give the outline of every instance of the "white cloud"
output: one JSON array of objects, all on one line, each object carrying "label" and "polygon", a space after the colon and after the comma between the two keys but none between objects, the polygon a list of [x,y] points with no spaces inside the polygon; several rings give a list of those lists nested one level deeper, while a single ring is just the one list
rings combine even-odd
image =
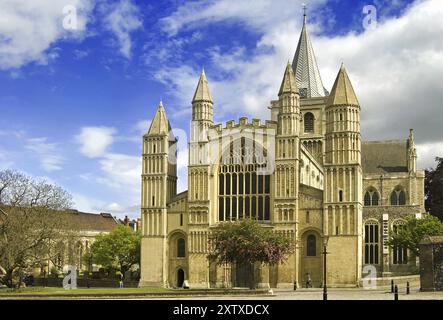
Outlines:
[{"label": "white cloud", "polygon": [[[441,104],[443,100],[443,84],[441,77],[443,70],[443,26],[440,22],[443,14],[443,6],[440,0],[428,0],[414,2],[400,17],[379,21],[377,28],[358,34],[351,32],[342,36],[317,36],[318,32],[327,29],[334,17],[322,17],[322,8],[318,7],[325,1],[317,1],[309,4],[309,29],[325,87],[330,90],[342,61],[344,62],[362,107],[362,134],[364,140],[385,139],[407,139],[409,128],[415,128],[417,144],[429,145],[430,152],[437,152],[443,140]],[[226,120],[239,113],[266,119],[270,116],[267,107],[271,99],[276,99],[278,90],[286,63],[294,55],[301,27],[299,0],[288,6],[286,1],[256,1],[247,3],[228,0],[219,0],[210,2],[186,2],[168,17],[163,19],[164,28],[172,38],[183,30],[203,29],[207,24],[223,22],[227,23],[234,22],[260,35],[255,49],[247,49],[241,45],[228,50],[221,50],[217,47],[209,48],[210,65],[206,73],[215,103],[215,120]],[[166,83],[178,101],[177,105],[188,106],[181,114],[190,112],[190,104],[200,71],[183,62],[178,68],[175,61],[157,70],[156,79]],[[430,162],[420,160],[433,157],[425,154],[422,147],[419,153],[420,164],[426,165]]]},{"label": "white cloud", "polygon": [[443,157],[443,142],[439,142],[437,143],[426,143],[417,145],[417,151],[419,156],[418,159],[418,167],[421,168],[425,169],[430,168],[435,168],[435,167],[437,163],[435,160],[436,157]]},{"label": "white cloud", "polygon": [[131,190],[131,194],[136,194],[140,188],[141,162],[141,157],[132,156],[121,154],[110,153],[104,155],[99,161],[102,170],[105,174],[107,183],[111,186],[117,189],[122,189]]},{"label": "white cloud", "polygon": [[[78,39],[83,37],[89,15],[93,6],[93,2],[86,0],[34,0],[30,1],[18,0],[2,0],[0,3],[0,10],[2,17],[0,20],[0,69],[5,69],[18,68],[30,62],[36,62],[42,64],[46,64],[52,59],[56,58],[53,51],[49,50],[52,44],[58,40],[71,38]],[[68,31],[63,28],[63,21],[65,17],[63,13],[63,8],[68,5],[73,5],[77,10],[77,30],[70,30]]]},{"label": "white cloud", "polygon": [[114,136],[116,132],[116,129],[111,127],[83,127],[80,132],[75,138],[76,142],[80,145],[80,150],[82,154],[88,157],[93,158],[100,157],[104,155],[107,151],[108,147],[114,143]]},{"label": "white cloud", "polygon": [[[90,185],[95,184],[107,192],[111,197],[105,197],[113,200],[108,202],[102,200],[92,199],[84,195],[78,194],[74,195],[74,200],[79,210],[98,212],[104,211],[119,214],[131,214],[138,213],[137,205],[140,200],[140,191],[141,157],[118,153],[109,152],[110,147],[120,141],[127,141],[129,138],[118,136],[115,128],[100,126],[102,127],[86,127],[82,128],[80,134],[74,138],[80,145],[80,152],[84,155],[95,160],[100,168],[99,172],[92,172],[80,174],[79,177]],[[138,130],[139,124],[134,126],[133,130]],[[141,144],[141,137],[139,141]]]},{"label": "white cloud", "polygon": [[41,138],[33,138],[27,139],[26,144],[26,148],[34,153],[39,159],[41,165],[44,170],[49,172],[54,171],[61,170],[64,159],[61,154],[56,143],[49,143],[47,137]]},{"label": "white cloud", "polygon": [[136,30],[142,27],[142,22],[139,10],[132,0],[121,0],[117,3],[109,4],[105,4],[102,8],[103,13],[105,13],[104,22],[104,27],[115,35],[119,49],[121,54],[128,59],[130,59],[132,46],[131,33]]},{"label": "white cloud", "polygon": [[[225,21],[240,21],[252,29],[262,32],[279,24],[284,24],[294,19],[301,10],[303,1],[295,0],[296,1],[278,0],[273,1],[263,0],[246,0],[242,1],[230,0],[220,0],[218,1],[188,1],[169,16],[161,19],[164,30],[170,34],[175,35],[183,29],[189,29],[198,27],[210,23],[215,23]],[[318,5],[326,2],[326,0],[313,0],[309,2],[310,8],[318,7]]]}]

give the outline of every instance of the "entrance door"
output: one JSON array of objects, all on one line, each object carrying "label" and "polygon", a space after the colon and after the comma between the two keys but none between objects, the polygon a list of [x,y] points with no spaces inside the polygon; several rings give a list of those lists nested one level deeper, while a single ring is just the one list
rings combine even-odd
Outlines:
[{"label": "entrance door", "polygon": [[237,264],[236,267],[236,275],[235,279],[236,281],[235,286],[238,287],[248,287],[249,289],[250,283],[249,284],[250,274],[252,270],[251,266],[248,264]]},{"label": "entrance door", "polygon": [[182,287],[185,279],[185,277],[183,269],[178,269],[177,274],[177,286],[178,288]]}]

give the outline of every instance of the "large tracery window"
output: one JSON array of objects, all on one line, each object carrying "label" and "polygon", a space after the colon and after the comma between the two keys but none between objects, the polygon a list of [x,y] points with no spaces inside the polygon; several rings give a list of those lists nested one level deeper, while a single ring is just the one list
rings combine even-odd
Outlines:
[{"label": "large tracery window", "polygon": [[379,204],[379,193],[374,188],[370,188],[365,194],[364,199],[364,205],[367,206],[378,206]]},{"label": "large tracery window", "polygon": [[[229,150],[229,156],[224,155],[222,164],[220,165],[218,177],[219,181],[219,221],[227,221],[248,218],[265,221],[270,220],[270,174],[265,174],[259,169],[263,167],[263,160],[250,151],[251,147],[255,150],[259,148],[254,146],[254,142],[248,141],[242,137],[241,143],[231,144]],[[262,155],[266,157],[265,151],[261,151]],[[238,147],[238,153],[234,149]]]},{"label": "large tracery window", "polygon": [[365,224],[365,239],[364,237],[365,245],[365,253],[364,251],[365,264],[379,264],[379,224],[374,221],[370,221]]}]

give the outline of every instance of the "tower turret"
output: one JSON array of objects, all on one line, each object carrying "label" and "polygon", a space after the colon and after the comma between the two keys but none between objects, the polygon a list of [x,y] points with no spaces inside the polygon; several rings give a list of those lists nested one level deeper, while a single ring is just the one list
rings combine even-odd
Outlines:
[{"label": "tower turret", "polygon": [[290,63],[288,62],[280,88],[279,93],[279,102],[280,106],[278,120],[279,124],[279,128],[278,135],[298,135],[299,131],[300,103],[300,99],[299,90],[296,83],[295,76]]},{"label": "tower turret", "polygon": [[[339,71],[327,102],[326,110],[325,159],[324,168],[325,176],[323,232],[329,237],[328,251],[330,252],[329,258],[333,260],[334,264],[328,272],[337,276],[327,280],[332,284],[359,283],[361,276],[362,250],[362,182],[360,120],[360,106],[344,66],[342,65]],[[348,261],[349,270],[338,269],[344,267],[340,261]]]},{"label": "tower turret", "polygon": [[177,141],[172,132],[171,127],[164,108],[162,102],[160,102],[148,131],[143,138],[142,184],[142,234],[141,267],[141,285],[148,285],[165,286],[167,277],[166,262],[167,217],[167,205],[171,198],[176,195],[177,178],[176,161],[177,154],[176,149]]},{"label": "tower turret", "polygon": [[417,152],[415,143],[414,138],[414,130],[410,128],[410,132],[408,142],[408,169],[410,173],[415,173],[417,170]]}]

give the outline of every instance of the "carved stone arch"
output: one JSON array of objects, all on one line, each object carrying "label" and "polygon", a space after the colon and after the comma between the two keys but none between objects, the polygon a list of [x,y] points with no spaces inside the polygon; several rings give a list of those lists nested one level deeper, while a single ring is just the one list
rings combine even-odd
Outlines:
[{"label": "carved stone arch", "polygon": [[[174,229],[176,230],[171,231],[168,236],[168,253],[170,258],[174,257],[177,258],[178,240],[182,238],[185,242],[185,253],[186,251],[185,258],[189,255],[187,254],[188,248],[188,242],[187,235],[184,231],[179,229]],[[185,257],[180,257],[180,258],[184,258]]]},{"label": "carved stone arch", "polygon": [[408,199],[408,195],[405,187],[399,184],[393,188],[393,189],[390,194],[389,201],[390,201],[390,205],[406,205],[407,199]]},{"label": "carved stone arch", "polygon": [[376,206],[380,205],[381,197],[381,196],[378,190],[373,186],[369,186],[365,191],[364,196],[364,205],[367,206]]},{"label": "carved stone arch", "polygon": [[[315,287],[320,287],[322,280],[322,238],[322,231],[317,228],[311,227],[302,230],[300,234],[301,252],[301,266],[299,276],[301,282],[301,286],[304,287],[310,286]],[[311,247],[315,244],[315,248]]]}]

